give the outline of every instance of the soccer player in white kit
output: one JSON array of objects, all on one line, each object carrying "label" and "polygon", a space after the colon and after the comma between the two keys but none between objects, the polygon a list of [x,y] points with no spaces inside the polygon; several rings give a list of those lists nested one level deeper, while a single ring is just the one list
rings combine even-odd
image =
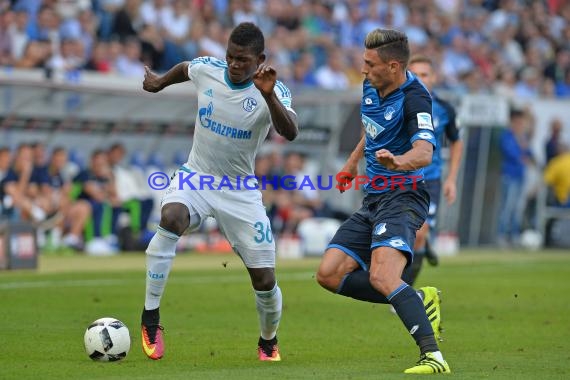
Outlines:
[{"label": "soccer player in white kit", "polygon": [[[196,86],[198,103],[193,146],[187,163],[183,165],[173,178],[162,200],[160,224],[146,251],[147,259],[146,295],[141,321],[143,350],[148,357],[155,360],[162,359],[164,352],[164,344],[159,315],[160,302],[172,264],[178,239],[187,230],[195,230],[206,217],[214,217],[223,233],[246,266],[253,285],[261,332],[258,343],[258,356],[261,361],[279,361],[280,357],[276,334],[282,311],[282,295],[275,278],[275,246],[269,220],[263,207],[261,192],[255,188],[255,181],[249,181],[244,187],[243,178],[253,176],[255,156],[273,124],[276,131],[291,142],[298,134],[297,116],[291,106],[291,93],[278,79],[275,69],[265,63],[264,36],[258,27],[251,23],[241,23],[233,30],[229,38],[225,61],[210,57],[199,57],[190,62],[182,62],[160,76],[147,69],[142,89],[151,92],[158,92],[170,85],[191,80]],[[212,183],[213,191],[205,182]]]}]

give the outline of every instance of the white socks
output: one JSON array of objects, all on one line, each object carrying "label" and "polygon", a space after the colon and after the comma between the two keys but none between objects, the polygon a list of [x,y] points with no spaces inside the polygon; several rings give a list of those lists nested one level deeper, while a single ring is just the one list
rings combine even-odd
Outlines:
[{"label": "white socks", "polygon": [[432,352],[432,353],[439,362],[443,363],[444,361],[442,354],[440,351],[434,351],[436,352]]},{"label": "white socks", "polygon": [[[152,239],[146,251],[147,257],[147,274],[146,283],[145,310],[153,310],[158,308],[162,297],[175,255],[176,246],[179,236],[158,226],[157,232]],[[258,312],[261,332],[260,334],[263,339],[270,340],[274,338],[280,322],[282,310],[282,293],[277,283],[272,290],[266,291],[261,291],[255,290],[256,308]]]},{"label": "white socks", "polygon": [[147,271],[146,283],[145,310],[152,310],[158,308],[161,300],[172,265],[179,236],[162,228],[159,226],[146,251],[147,257],[146,265]]},{"label": "white socks", "polygon": [[277,284],[271,291],[259,291],[254,289],[256,300],[256,307],[258,312],[261,331],[261,337],[265,340],[270,340],[274,338],[279,325],[282,309],[282,294],[280,289]]}]

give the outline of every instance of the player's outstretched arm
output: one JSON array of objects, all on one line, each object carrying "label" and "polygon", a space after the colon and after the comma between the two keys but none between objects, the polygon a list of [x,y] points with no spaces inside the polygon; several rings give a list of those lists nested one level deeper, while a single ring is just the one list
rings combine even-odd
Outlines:
[{"label": "player's outstretched arm", "polygon": [[349,157],[347,161],[339,173],[338,172],[337,178],[339,181],[337,187],[342,194],[347,188],[349,188],[348,184],[358,175],[358,164],[364,156],[364,149],[366,140],[366,136],[364,134],[361,139]]},{"label": "player's outstretched arm", "polygon": [[178,64],[173,67],[163,75],[159,75],[150,70],[146,65],[145,68],[145,75],[143,83],[143,89],[149,92],[156,93],[173,84],[184,82],[190,80],[188,76],[188,70],[189,62],[184,61]]},{"label": "player's outstretched arm", "polygon": [[270,111],[271,118],[276,131],[288,140],[292,141],[298,136],[298,128],[297,117],[294,112],[292,112],[286,109],[278,98],[274,91],[274,87],[276,82],[277,74],[274,68],[265,64],[261,64],[258,68],[253,77],[254,83],[265,99]]},{"label": "player's outstretched arm", "polygon": [[396,156],[388,150],[384,149],[379,150],[375,153],[377,161],[389,170],[400,171],[412,171],[426,166],[430,164],[432,160],[433,150],[433,146],[429,141],[421,140],[417,140],[412,143],[412,149],[401,155]]}]

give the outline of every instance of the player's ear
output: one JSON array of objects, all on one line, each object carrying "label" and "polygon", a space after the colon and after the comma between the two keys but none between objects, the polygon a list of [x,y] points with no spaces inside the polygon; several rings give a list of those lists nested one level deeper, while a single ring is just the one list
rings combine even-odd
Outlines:
[{"label": "player's ear", "polygon": [[396,61],[392,61],[391,63],[390,61],[390,70],[392,74],[396,74],[401,68],[401,67],[400,63]]},{"label": "player's ear", "polygon": [[258,66],[263,63],[264,63],[266,59],[266,55],[263,53],[262,53],[258,56],[257,60],[257,64]]}]

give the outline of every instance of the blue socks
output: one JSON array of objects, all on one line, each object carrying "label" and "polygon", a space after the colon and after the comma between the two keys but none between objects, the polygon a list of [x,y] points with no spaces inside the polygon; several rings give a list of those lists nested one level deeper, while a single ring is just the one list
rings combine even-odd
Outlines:
[{"label": "blue socks", "polygon": [[421,353],[439,351],[434,335],[433,330],[425,311],[423,303],[414,289],[407,284],[403,283],[387,297],[405,326],[416,342],[416,344],[420,347]]}]

